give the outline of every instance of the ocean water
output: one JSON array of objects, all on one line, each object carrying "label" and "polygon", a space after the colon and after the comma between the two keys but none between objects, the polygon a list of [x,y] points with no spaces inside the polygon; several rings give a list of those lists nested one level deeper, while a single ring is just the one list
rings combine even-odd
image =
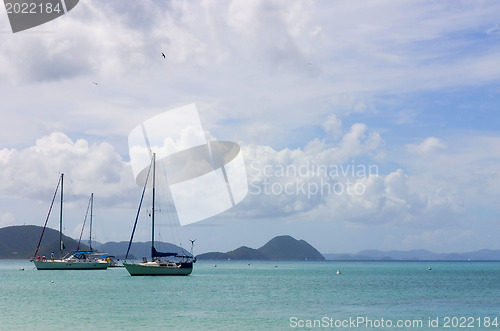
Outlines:
[{"label": "ocean water", "polygon": [[500,262],[282,262],[198,261],[192,274],[186,277],[131,277],[123,267],[99,271],[37,271],[29,261],[14,261],[2,260],[0,264],[0,330],[229,330],[317,330],[321,329],[372,330],[500,330]]}]

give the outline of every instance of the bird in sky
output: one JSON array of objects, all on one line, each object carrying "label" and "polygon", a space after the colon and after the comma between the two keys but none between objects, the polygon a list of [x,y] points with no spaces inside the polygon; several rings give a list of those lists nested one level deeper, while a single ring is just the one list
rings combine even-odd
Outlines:
[{"label": "bird in sky", "polygon": [[93,81],[92,83],[96,85],[99,85],[99,83]]},{"label": "bird in sky", "polygon": [[165,59],[167,57],[165,55],[162,51],[162,55]]}]

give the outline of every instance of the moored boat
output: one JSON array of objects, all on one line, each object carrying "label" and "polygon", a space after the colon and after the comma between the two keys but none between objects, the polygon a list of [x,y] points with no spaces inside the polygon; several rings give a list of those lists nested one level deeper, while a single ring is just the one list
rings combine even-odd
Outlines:
[{"label": "moored boat", "polygon": [[[183,255],[175,253],[158,252],[154,245],[154,232],[155,222],[154,218],[155,206],[155,154],[153,153],[151,164],[146,177],[146,183],[145,183],[134,226],[126,255],[124,265],[131,276],[169,276],[190,275],[193,269],[193,264],[197,260],[193,257],[192,252],[194,241],[191,241],[191,254],[187,254]],[[152,234],[151,249],[151,259],[149,262],[145,257],[141,263],[130,263],[126,261],[129,253],[135,230],[146,187],[151,169],[152,169],[152,209],[151,213],[152,217],[152,223],[151,230]],[[161,259],[168,257],[172,259]],[[177,261],[171,261],[175,259]]]},{"label": "moored boat", "polygon": [[[40,239],[33,258],[31,259],[38,270],[100,270],[107,269],[108,265],[106,261],[98,259],[95,255],[93,251],[78,251],[72,254],[63,255],[64,244],[62,239],[63,205],[63,192],[64,174],[61,174],[49,211]],[[40,247],[45,230],[57,193],[60,185],[60,212],[59,245],[59,257],[57,260],[52,252],[50,259],[48,259],[44,256],[37,255]]]},{"label": "moored boat", "polygon": [[39,256],[35,259],[33,261],[35,265],[38,270],[82,270],[107,269],[108,265],[109,264],[105,261],[91,256],[93,252],[83,252],[79,251],[67,257],[60,259],[47,259],[44,257],[39,257]]}]

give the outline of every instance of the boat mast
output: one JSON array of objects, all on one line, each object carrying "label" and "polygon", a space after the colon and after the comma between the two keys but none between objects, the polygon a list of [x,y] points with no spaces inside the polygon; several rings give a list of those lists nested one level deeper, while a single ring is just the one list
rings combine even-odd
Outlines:
[{"label": "boat mast", "polygon": [[92,219],[93,213],[92,215],[93,207],[93,193],[91,193],[91,198],[90,215],[90,227],[89,244],[89,250],[92,251],[93,251],[91,243],[92,233]]},{"label": "boat mast", "polygon": [[153,164],[152,191],[152,248],[154,248],[154,222],[155,202],[155,161],[156,153],[153,153]]},{"label": "boat mast", "polygon": [[61,182],[61,177],[60,177],[55,191],[54,194],[49,210],[40,238],[35,252],[34,257],[38,257],[37,256],[40,246],[49,218],[51,213],[54,202],[57,195],[57,192],[59,188],[59,186]]},{"label": "boat mast", "polygon": [[60,211],[60,241],[59,254],[59,258],[62,259],[63,248],[62,229],[63,210],[63,182],[64,174],[61,174],[61,192]]}]

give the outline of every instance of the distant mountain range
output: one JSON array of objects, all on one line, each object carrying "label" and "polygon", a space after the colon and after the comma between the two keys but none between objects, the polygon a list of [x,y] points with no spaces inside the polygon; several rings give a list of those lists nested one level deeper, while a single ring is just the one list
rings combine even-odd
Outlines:
[{"label": "distant mountain range", "polygon": [[[0,259],[29,259],[33,256],[44,227],[32,225],[26,225],[24,226],[13,226],[0,228]],[[43,237],[37,256],[50,256],[53,251],[58,258],[59,250],[59,231],[46,227]],[[102,252],[108,253],[120,259],[124,258],[128,246],[128,242],[110,242],[103,244],[95,242],[92,249]],[[151,256],[151,242],[133,242],[130,251],[129,258],[133,259]],[[160,242],[156,242],[155,246],[160,251],[166,252],[187,253],[184,249],[172,244]],[[71,238],[63,235],[63,240],[65,248],[63,254],[76,251],[78,246],[78,242]],[[88,245],[82,243],[88,243],[88,239],[80,243],[80,250],[89,250]]]},{"label": "distant mountain range", "polygon": [[[257,249],[242,246],[234,250],[225,253],[221,252],[212,252],[196,255],[199,260],[272,260],[321,261],[326,260],[362,261],[407,260],[450,260],[455,261],[466,260],[500,261],[500,250],[491,250],[485,249],[471,252],[459,253],[434,253],[427,250],[418,250],[404,251],[394,250],[390,251],[366,250],[355,253],[340,253],[322,254],[304,240],[297,240],[290,236],[285,235],[273,238],[263,246]],[[28,259],[34,255],[43,228],[35,225],[0,227],[0,259]],[[59,231],[47,227],[37,255],[50,256],[52,251],[58,255],[59,249]],[[129,242],[123,242],[93,243],[93,248],[101,252],[105,252],[115,256],[120,259],[124,258]],[[133,242],[129,256],[131,259],[135,259],[150,256],[150,242]],[[160,251],[187,254],[186,250],[178,246],[169,243],[155,242],[156,248]],[[62,236],[65,247],[65,252],[76,252],[78,242],[70,237]],[[80,244],[80,250],[88,250],[87,239]]]},{"label": "distant mountain range", "polygon": [[491,250],[485,249],[471,252],[459,253],[434,253],[427,250],[420,249],[420,250],[403,251],[395,250],[388,251],[370,250],[361,251],[355,254],[346,253],[328,254],[324,254],[325,258],[329,260],[360,261],[407,260],[409,261],[414,260],[438,260],[465,261],[470,260],[493,261],[500,261],[500,250]]},{"label": "distant mountain range", "polygon": [[[0,228],[0,259],[28,259],[33,257],[42,233],[43,227],[32,225],[26,225],[24,226],[13,226]],[[57,258],[59,253],[59,232],[50,228],[46,228],[44,234],[37,256],[50,256],[51,252],[55,253]],[[63,240],[65,251],[76,251],[78,246],[78,242],[71,238],[63,235]],[[87,250],[88,246],[82,243],[79,250]]]},{"label": "distant mountain range", "polygon": [[323,261],[325,260],[324,256],[308,243],[303,240],[299,240],[287,235],[282,236],[278,236],[272,239],[263,246],[257,249],[242,246],[226,253],[218,252],[211,252],[197,255],[197,259],[202,260],[271,260],[288,261],[292,260],[299,261]]}]

